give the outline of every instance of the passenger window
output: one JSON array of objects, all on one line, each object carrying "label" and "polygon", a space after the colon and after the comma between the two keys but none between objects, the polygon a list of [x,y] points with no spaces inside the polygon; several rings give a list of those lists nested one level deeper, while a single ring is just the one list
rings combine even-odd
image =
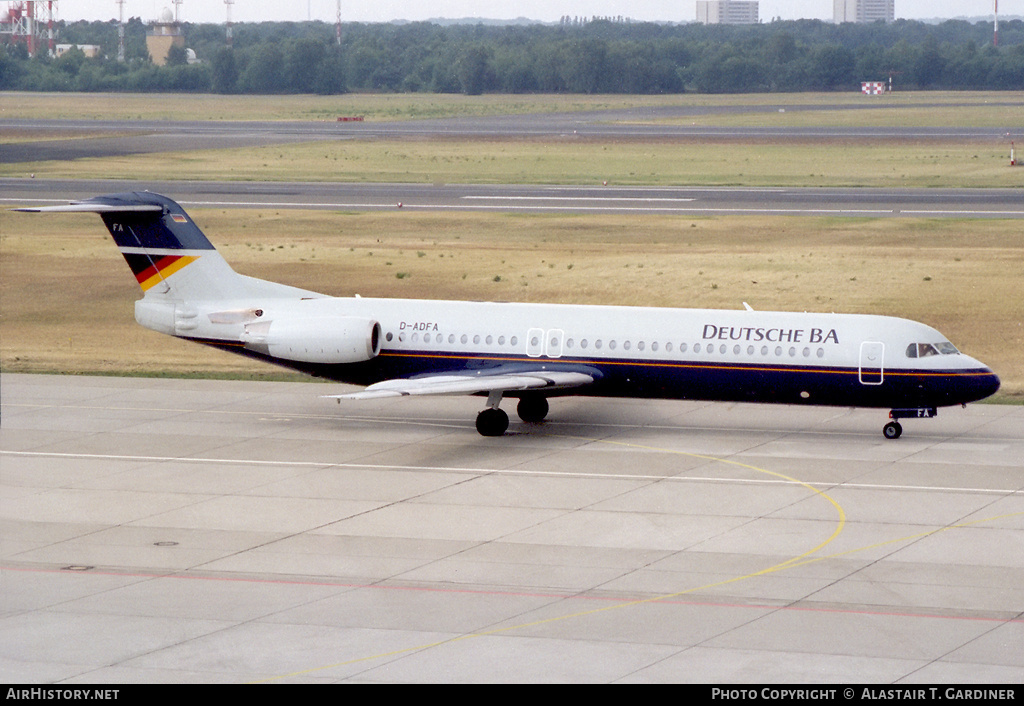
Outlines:
[{"label": "passenger window", "polygon": [[516,346],[518,342],[517,336],[513,336],[510,340],[510,345],[512,346]]}]

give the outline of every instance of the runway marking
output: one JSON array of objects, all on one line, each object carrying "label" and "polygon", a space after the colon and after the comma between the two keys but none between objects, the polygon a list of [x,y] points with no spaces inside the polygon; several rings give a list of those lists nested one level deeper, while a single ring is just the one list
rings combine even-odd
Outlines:
[{"label": "runway marking", "polygon": [[[499,634],[630,607],[658,602],[664,602],[687,594],[719,587],[783,570],[797,565],[835,540],[844,528],[846,521],[845,511],[836,501],[824,492],[796,479],[781,473],[764,469],[738,461],[705,455],[626,442],[570,436],[562,437],[592,443],[614,445],[691,457],[741,467],[780,478],[790,483],[800,485],[829,502],[837,510],[838,518],[836,528],[829,537],[814,547],[794,557],[759,571],[704,585],[648,598],[629,601],[540,620],[478,632],[470,633],[434,642],[340,662],[258,680],[252,683],[265,683],[358,663],[386,658],[455,643],[463,640]],[[659,476],[656,480],[668,480]]]},{"label": "runway marking", "polygon": [[679,197],[643,197],[621,196],[590,197],[578,196],[527,196],[477,195],[465,195],[458,198],[465,200],[522,201],[546,201],[569,202],[586,201],[609,202],[615,201],[648,202],[665,202],[674,203],[695,201],[695,198]]},{"label": "runway marking", "polygon": [[[708,584],[654,597],[623,602],[545,619],[478,632],[470,633],[439,641],[349,660],[258,680],[253,683],[265,683],[309,674],[320,671],[422,651],[478,637],[489,636],[635,606],[666,601],[691,593],[711,589],[789,569],[890,544],[918,539],[950,529],[967,527],[982,523],[1024,514],[1014,513],[953,525],[830,555],[816,557],[812,556],[836,539],[845,525],[846,519],[845,511],[832,497],[808,484],[778,472],[768,470],[733,460],[637,444],[601,439],[580,439],[586,441],[682,455],[742,467],[784,479],[788,482],[803,486],[832,504],[838,514],[837,525],[831,536],[811,549],[785,561],[759,571]],[[1015,621],[994,619],[1001,624]],[[772,608],[773,612],[782,608]],[[581,437],[565,437],[575,439]]]},{"label": "runway marking", "polygon": [[[206,463],[289,465],[383,469],[430,470],[473,473],[560,476],[618,477],[659,481],[671,480],[694,481],[700,480],[753,483],[780,483],[801,485],[833,505],[838,515],[837,525],[831,535],[816,546],[787,560],[758,571],[705,585],[643,599],[621,602],[536,621],[456,636],[452,638],[266,678],[257,682],[270,682],[353,664],[383,659],[450,644],[471,638],[498,634],[655,602],[669,603],[684,595],[719,587],[745,580],[885,546],[917,540],[952,529],[961,529],[1020,515],[1024,513],[1011,513],[959,523],[836,553],[815,556],[841,533],[846,521],[845,511],[834,499],[812,485],[786,475],[734,460],[670,449],[605,439],[584,439],[566,434],[565,438],[696,458],[740,467],[771,475],[774,479],[736,479],[647,476],[631,476],[623,474],[586,474],[562,472],[538,472],[509,470],[338,463],[271,461],[256,461],[240,459],[211,459],[153,456],[137,456],[106,454],[78,454],[26,451],[0,451],[2,455],[117,459],[151,461],[190,461]],[[873,615],[904,615],[908,617],[947,618],[962,620],[983,620],[996,623],[1019,622],[1021,618],[947,616],[889,611],[844,611],[839,612]],[[795,606],[745,606],[773,611],[792,610],[835,612],[829,609]],[[553,598],[569,599],[614,600],[610,599],[553,594]],[[389,588],[409,590],[435,590],[427,588],[368,586],[366,588]],[[996,491],[984,489],[987,493],[1019,494],[1024,491]],[[206,577],[181,577],[211,580],[232,580]],[[852,484],[841,484],[843,488],[856,487]],[[703,605],[723,605],[727,604],[699,603]],[[887,486],[901,489],[907,486]],[[864,487],[887,487],[868,485]]]},{"label": "runway marking", "polygon": [[[396,471],[424,471],[479,475],[625,480],[762,485],[800,485],[819,492],[815,486],[831,488],[905,491],[948,492],[1006,496],[1024,495],[1024,489],[975,488],[948,486],[929,486],[846,482],[842,483],[802,481],[794,479],[765,479],[713,476],[669,476],[617,473],[597,473],[582,471],[553,471],[446,466],[436,466],[358,463],[323,461],[272,460],[216,458],[212,457],[79,453],[14,450],[0,450],[0,456],[11,456],[84,459],[153,463],[170,462],[254,466],[281,466]],[[743,464],[676,450],[659,449],[649,446],[650,451],[685,455],[739,465]],[[772,473],[753,466],[747,466],[764,473]]]}]

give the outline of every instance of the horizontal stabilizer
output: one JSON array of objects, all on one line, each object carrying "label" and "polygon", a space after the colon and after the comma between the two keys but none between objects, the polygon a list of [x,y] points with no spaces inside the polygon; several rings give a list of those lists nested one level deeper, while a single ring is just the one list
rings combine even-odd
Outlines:
[{"label": "horizontal stabilizer", "polygon": [[359,392],[325,396],[334,399],[349,399],[360,400],[390,397],[422,395],[466,395],[490,393],[497,391],[511,392],[520,390],[553,389],[582,386],[594,382],[593,376],[584,373],[557,371],[539,371],[511,374],[487,375],[438,375],[409,379],[393,379],[374,384]]},{"label": "horizontal stabilizer", "polygon": [[14,211],[39,213],[40,212],[72,212],[95,213],[119,213],[162,212],[163,206],[152,204],[110,204],[86,201],[57,206],[30,207],[14,209]]}]

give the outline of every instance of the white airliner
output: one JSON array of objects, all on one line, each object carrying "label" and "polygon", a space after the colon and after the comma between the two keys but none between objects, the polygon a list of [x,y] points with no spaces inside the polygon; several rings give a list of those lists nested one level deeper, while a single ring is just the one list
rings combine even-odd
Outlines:
[{"label": "white airliner", "polygon": [[959,352],[940,332],[924,324],[888,316],[715,310],[356,298],[338,298],[241,275],[232,270],[177,202],[155,193],[140,192],[101,196],[63,206],[17,209],[27,211],[93,212],[100,215],[145,293],[134,308],[137,322],[153,330],[279,364],[322,378],[368,386],[361,391],[333,396],[340,401],[416,395],[486,395],[488,407],[478,414],[476,428],[484,436],[504,435],[510,421],[499,405],[503,397],[519,398],[517,413],[526,422],[540,422],[548,414],[548,397],[562,395],[688,399],[885,408],[891,409],[883,435],[894,440],[903,433],[898,419],[935,417],[937,407],[968,403],[993,395],[1000,379],[982,363]]}]

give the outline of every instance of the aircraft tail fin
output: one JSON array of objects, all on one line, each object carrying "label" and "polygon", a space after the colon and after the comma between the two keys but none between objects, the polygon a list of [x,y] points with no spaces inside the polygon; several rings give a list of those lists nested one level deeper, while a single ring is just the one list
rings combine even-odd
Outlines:
[{"label": "aircraft tail fin", "polygon": [[241,275],[231,268],[181,206],[169,198],[150,192],[132,192],[99,196],[67,205],[16,209],[31,212],[89,212],[99,214],[137,280],[146,298],[181,300],[239,299],[257,296],[319,296],[314,293]]}]

